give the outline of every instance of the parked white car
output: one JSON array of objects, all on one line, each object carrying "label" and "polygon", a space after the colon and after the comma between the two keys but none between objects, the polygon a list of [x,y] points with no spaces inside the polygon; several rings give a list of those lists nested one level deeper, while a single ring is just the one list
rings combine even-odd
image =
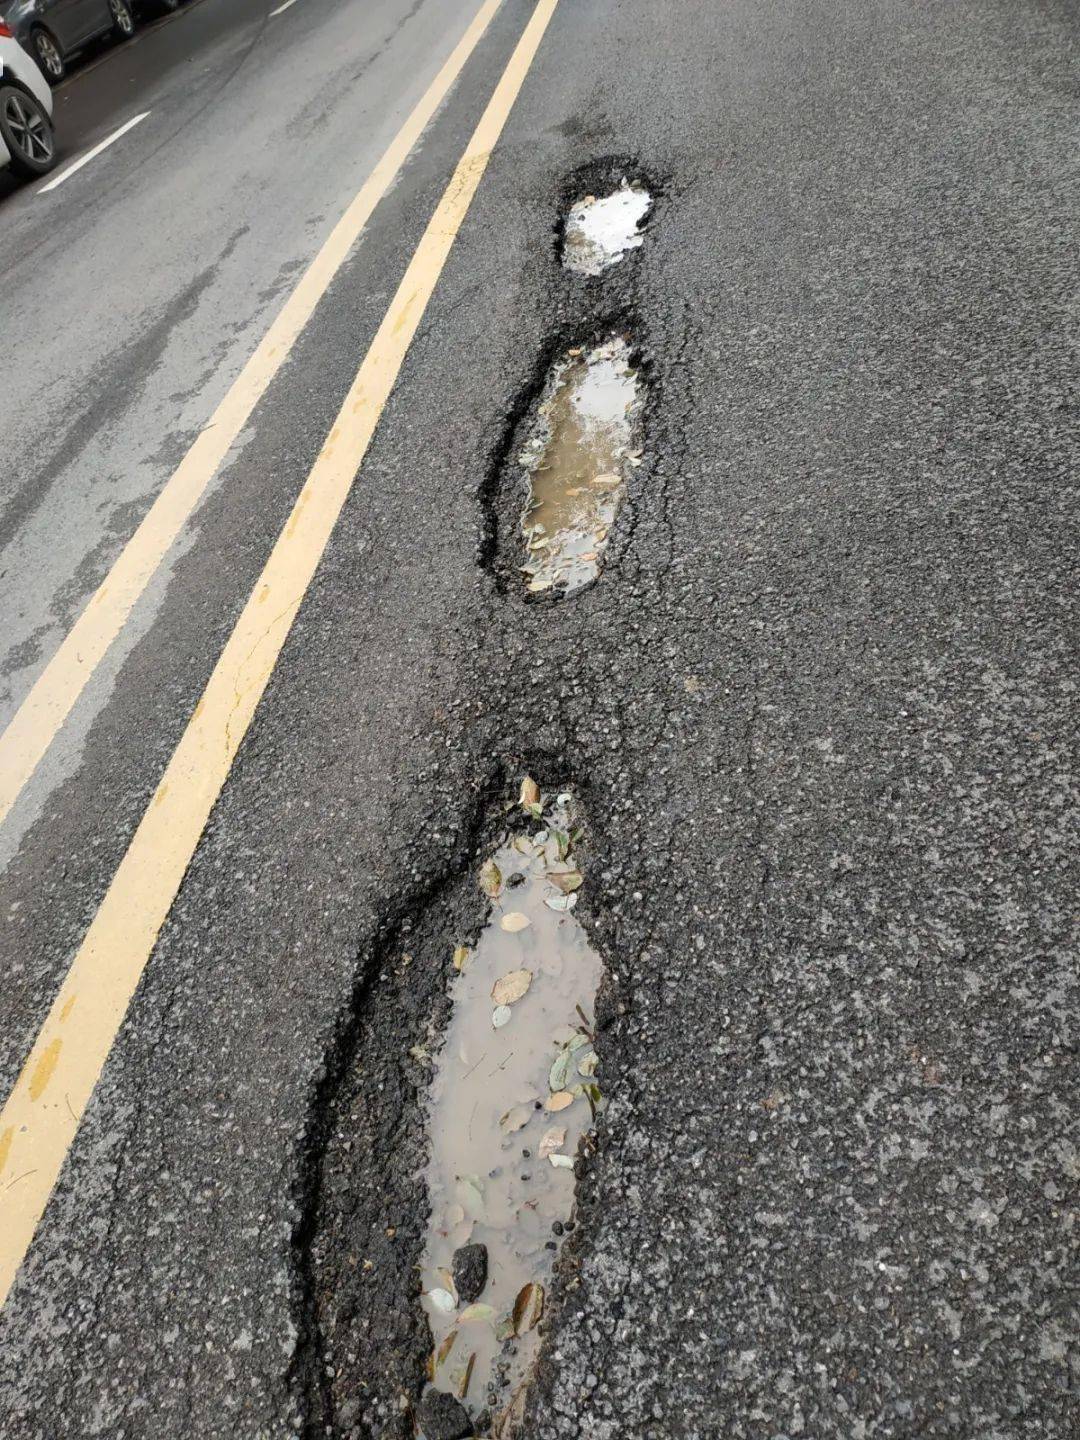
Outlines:
[{"label": "parked white car", "polygon": [[0,168],[7,166],[22,177],[33,178],[45,174],[55,163],[55,143],[52,119],[53,104],[51,90],[36,63],[17,41],[6,23],[0,21]]}]

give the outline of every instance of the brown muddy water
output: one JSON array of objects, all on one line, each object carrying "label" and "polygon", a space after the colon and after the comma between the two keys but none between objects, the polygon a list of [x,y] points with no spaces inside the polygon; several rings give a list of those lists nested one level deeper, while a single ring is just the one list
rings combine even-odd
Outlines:
[{"label": "brown muddy water", "polygon": [[574,203],[566,219],[563,244],[563,262],[572,272],[595,277],[619,262],[628,251],[642,245],[643,236],[639,228],[651,209],[652,200],[648,190],[624,180],[617,190],[605,196],[588,195]]},{"label": "brown muddy water", "polygon": [[528,558],[522,570],[528,592],[571,596],[598,576],[611,529],[625,497],[627,470],[640,462],[640,452],[634,448],[642,404],[640,377],[630,362],[629,344],[620,336],[586,350],[572,349],[552,367],[530,436],[519,457],[528,477],[528,494],[521,527]]},{"label": "brown muddy water", "polygon": [[[431,1149],[426,1175],[431,1214],[422,1263],[423,1303],[434,1340],[429,1372],[435,1386],[461,1399],[483,1435],[511,1436],[520,1417],[561,1233],[571,1219],[575,1178],[572,1160],[601,1100],[591,1035],[593,1004],[603,967],[573,912],[580,883],[572,798],[564,794],[544,804],[530,781],[525,781],[520,821],[479,872],[479,884],[492,899],[489,919],[475,946],[456,950],[451,1017],[436,1064],[427,1110]],[[476,1296],[461,1296],[454,1284],[454,1251],[477,1242],[487,1248],[487,1281]]]}]

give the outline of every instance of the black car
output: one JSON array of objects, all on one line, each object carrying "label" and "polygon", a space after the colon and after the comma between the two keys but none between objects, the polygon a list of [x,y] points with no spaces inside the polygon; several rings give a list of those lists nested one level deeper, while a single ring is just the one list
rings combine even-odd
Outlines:
[{"label": "black car", "polygon": [[[69,58],[92,41],[111,32],[119,39],[127,39],[135,32],[134,0],[0,0],[0,15],[19,41],[35,59],[49,82],[55,86],[64,76]],[[177,9],[181,0],[156,0],[152,7],[161,13]]]}]

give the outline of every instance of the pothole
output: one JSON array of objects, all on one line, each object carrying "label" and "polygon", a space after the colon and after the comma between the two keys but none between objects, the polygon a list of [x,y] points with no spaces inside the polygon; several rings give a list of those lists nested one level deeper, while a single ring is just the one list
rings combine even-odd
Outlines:
[{"label": "pothole", "polygon": [[421,1266],[422,1298],[434,1341],[428,1368],[431,1385],[419,1407],[420,1431],[429,1437],[478,1433],[500,1440],[513,1434],[520,1419],[559,1241],[572,1222],[576,1153],[602,1104],[590,1016],[604,966],[572,912],[581,882],[572,798],[564,794],[545,804],[531,780],[522,786],[522,820],[480,869],[480,884],[491,900],[490,916],[475,946],[455,952],[452,1011],[429,1094],[430,1156],[426,1176],[431,1212]]},{"label": "pothole", "polygon": [[617,189],[605,196],[587,195],[573,204],[565,221],[562,252],[564,265],[573,272],[595,277],[619,262],[628,251],[639,247],[643,240],[640,227],[652,207],[652,197],[644,187],[624,179]]},{"label": "pothole", "polygon": [[528,495],[520,526],[528,558],[522,569],[528,592],[570,596],[597,579],[610,532],[625,496],[627,469],[641,461],[634,444],[642,406],[641,385],[626,338],[614,337],[587,350],[572,349],[554,365],[545,386],[533,428],[519,458],[528,477]]}]

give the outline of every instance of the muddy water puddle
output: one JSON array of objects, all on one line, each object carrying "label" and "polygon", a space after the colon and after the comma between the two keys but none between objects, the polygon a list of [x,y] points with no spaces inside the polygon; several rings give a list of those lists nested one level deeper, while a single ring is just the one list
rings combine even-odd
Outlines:
[{"label": "muddy water puddle", "polygon": [[530,436],[519,458],[528,476],[528,494],[521,527],[528,559],[522,568],[528,592],[570,596],[592,582],[599,574],[610,531],[625,497],[627,469],[641,462],[634,445],[642,404],[640,381],[625,338],[615,337],[589,349],[572,349],[552,368]]},{"label": "muddy water puddle", "polygon": [[566,219],[563,246],[563,261],[567,268],[579,274],[596,276],[619,262],[628,251],[640,247],[643,239],[640,227],[651,209],[652,199],[645,187],[624,181],[614,192],[604,196],[588,195],[574,203]]},{"label": "muddy water puddle", "polygon": [[480,1434],[501,1438],[513,1434],[522,1409],[559,1241],[572,1219],[575,1153],[602,1102],[591,1035],[593,1004],[603,965],[573,913],[582,876],[577,864],[573,801],[564,794],[545,804],[527,780],[518,822],[480,870],[479,882],[492,901],[489,919],[475,946],[456,950],[451,1016],[431,1087],[428,1116],[431,1150],[426,1176],[431,1214],[422,1265],[423,1302],[434,1340],[429,1372],[435,1388],[461,1400]]}]

